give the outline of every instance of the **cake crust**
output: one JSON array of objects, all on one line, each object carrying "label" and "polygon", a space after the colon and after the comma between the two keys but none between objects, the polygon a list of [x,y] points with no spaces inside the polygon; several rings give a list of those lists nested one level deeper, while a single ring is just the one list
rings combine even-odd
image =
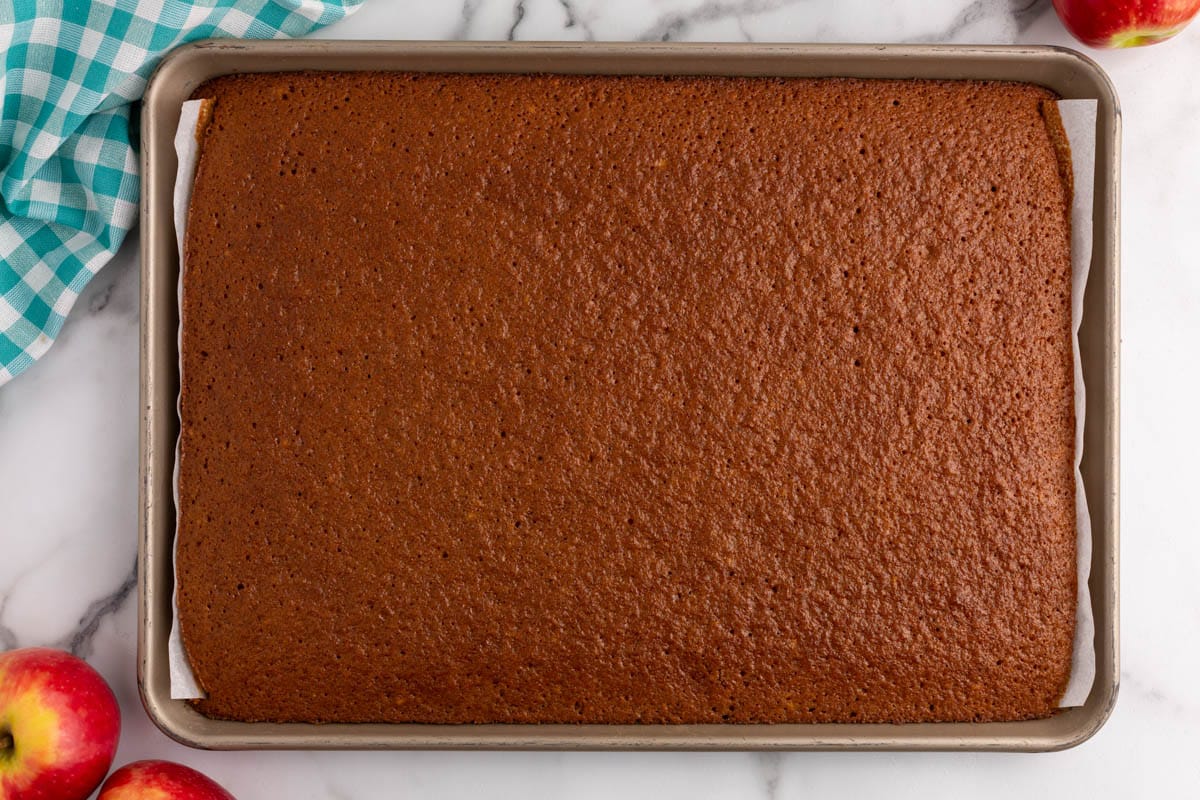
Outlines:
[{"label": "cake crust", "polygon": [[546,723],[875,722],[1016,720],[1053,714],[1070,672],[1076,597],[1073,381],[1070,317],[1069,172],[1060,175],[1062,128],[1047,120],[1048,90],[1021,84],[916,81],[300,73],[219,78],[196,92],[215,101],[204,132],[187,231],[182,315],[181,442],[177,576],[182,637],[210,716],[239,720]]}]

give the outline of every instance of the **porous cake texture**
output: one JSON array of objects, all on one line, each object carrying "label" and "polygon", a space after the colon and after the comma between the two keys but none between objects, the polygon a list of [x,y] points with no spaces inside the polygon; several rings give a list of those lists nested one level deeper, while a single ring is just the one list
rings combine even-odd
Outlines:
[{"label": "porous cake texture", "polygon": [[195,96],[211,98],[187,228],[182,317],[182,438],[177,567],[182,636],[211,716],[238,720],[653,723],[1012,720],[1052,715],[1070,674],[1076,591],[1069,158],[1051,92],[1031,85],[967,82],[349,73],[228,76],[203,86]]}]

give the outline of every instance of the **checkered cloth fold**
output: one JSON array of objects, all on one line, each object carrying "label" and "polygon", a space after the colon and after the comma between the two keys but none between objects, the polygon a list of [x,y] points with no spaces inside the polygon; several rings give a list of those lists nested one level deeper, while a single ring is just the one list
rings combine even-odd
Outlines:
[{"label": "checkered cloth fold", "polygon": [[212,37],[273,38],[303,35],[352,13],[363,0],[15,0],[0,0],[0,95],[3,99],[0,111],[0,386],[28,367],[50,347],[81,289],[113,255],[136,220],[139,188],[136,131],[131,123],[132,104],[140,98],[149,75],[165,52],[185,42]]}]

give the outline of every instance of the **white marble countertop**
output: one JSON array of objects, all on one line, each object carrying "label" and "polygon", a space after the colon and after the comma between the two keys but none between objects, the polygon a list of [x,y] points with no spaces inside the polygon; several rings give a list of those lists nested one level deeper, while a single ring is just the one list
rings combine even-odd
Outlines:
[{"label": "white marble countertop", "polygon": [[[507,797],[789,798],[815,796],[971,797],[1048,796],[1085,797],[1200,796],[1200,684],[1195,671],[1200,658],[1200,543],[1191,502],[1198,474],[1192,458],[1200,447],[1193,392],[1200,389],[1195,350],[1200,347],[1200,99],[1200,26],[1199,22],[1173,42],[1141,50],[1091,53],[1114,78],[1124,111],[1123,204],[1123,426],[1122,689],[1114,715],[1094,739],[1074,750],[1052,755],[975,754],[369,753],[207,753],[181,748],[155,729],[140,707],[135,682],[138,370],[138,247],[136,234],[82,295],[58,342],[41,362],[0,392],[0,649],[38,644],[69,647],[95,664],[116,688],[126,722],[117,762],[153,756],[179,760],[205,770],[242,798]],[[329,38],[409,38],[1018,43],[1072,44],[1047,0],[908,0],[889,3],[856,0],[468,0],[464,3],[370,0],[358,15],[323,32]]]}]

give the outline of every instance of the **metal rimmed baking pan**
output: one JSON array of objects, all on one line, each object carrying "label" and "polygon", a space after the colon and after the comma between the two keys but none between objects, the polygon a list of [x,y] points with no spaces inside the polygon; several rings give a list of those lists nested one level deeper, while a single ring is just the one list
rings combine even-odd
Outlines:
[{"label": "metal rimmed baking pan", "polygon": [[[1113,86],[1095,63],[1072,51],[1053,47],[709,44],[505,44],[448,42],[212,41],[184,46],[166,57],[146,91],[142,119],[142,277],[138,680],[147,713],[164,732],[185,744],[209,748],[354,748],[665,749],[880,749],[1041,751],[1067,748],[1088,739],[1105,721],[1115,701],[1118,684],[1118,568],[1119,162],[1120,116]],[[173,462],[178,431],[178,258],[171,209],[176,162],[173,143],[182,102],[204,81],[224,74],[298,70],[470,72],[964,79],[1024,81],[1043,85],[1067,99],[1098,99],[1093,255],[1079,340],[1087,394],[1082,475],[1092,520],[1093,546],[1090,585],[1096,629],[1096,679],[1086,704],[1042,720],[996,723],[690,725],[485,725],[248,723],[207,719],[182,700],[170,700],[167,649],[173,587],[172,544],[174,535]]]}]

